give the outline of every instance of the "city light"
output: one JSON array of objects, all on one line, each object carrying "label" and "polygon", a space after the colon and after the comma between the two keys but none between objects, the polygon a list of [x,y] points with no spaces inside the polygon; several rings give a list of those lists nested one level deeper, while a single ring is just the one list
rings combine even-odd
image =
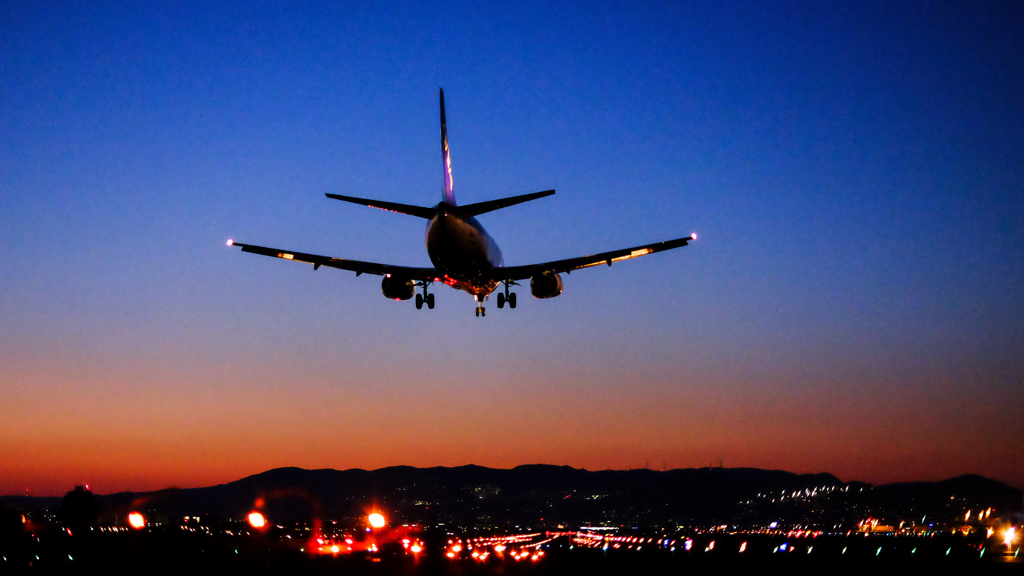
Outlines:
[{"label": "city light", "polygon": [[266,524],[266,519],[261,513],[257,511],[252,511],[248,516],[248,521],[251,526],[256,529],[262,529]]},{"label": "city light", "polygon": [[128,522],[131,527],[138,530],[144,528],[146,524],[146,520],[142,514],[138,512],[131,512],[128,516]]}]

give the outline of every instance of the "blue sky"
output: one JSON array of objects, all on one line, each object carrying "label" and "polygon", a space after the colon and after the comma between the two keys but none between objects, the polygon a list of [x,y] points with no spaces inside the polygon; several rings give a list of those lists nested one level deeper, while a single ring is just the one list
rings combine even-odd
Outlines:
[{"label": "blue sky", "polygon": [[[314,467],[552,463],[586,467],[699,466],[709,462],[831,473],[871,481],[934,479],[974,471],[1024,486],[1019,466],[1024,402],[1024,256],[1022,8],[1014,3],[895,5],[888,3],[616,3],[495,5],[200,3],[40,3],[0,7],[0,367],[5,490],[54,490],[98,475],[118,490],[223,481],[281,464]],[[430,206],[440,199],[437,87],[445,87],[456,196],[464,203],[554,188],[556,196],[480,217],[512,265],[564,258],[698,233],[699,241],[684,249],[566,276],[563,296],[473,318],[471,297],[440,287],[434,312],[382,298],[378,279],[240,254],[226,239],[336,256],[407,265],[427,265],[423,221],[328,200],[325,191]]]}]

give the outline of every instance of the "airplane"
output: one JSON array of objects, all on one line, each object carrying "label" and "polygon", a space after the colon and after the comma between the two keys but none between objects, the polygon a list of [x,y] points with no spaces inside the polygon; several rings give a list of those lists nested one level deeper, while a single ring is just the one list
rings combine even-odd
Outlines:
[{"label": "airplane", "polygon": [[[387,298],[402,301],[415,297],[416,309],[435,308],[434,294],[427,290],[432,283],[439,282],[472,295],[477,303],[476,317],[485,316],[484,302],[500,283],[505,288],[497,293],[497,306],[502,309],[506,303],[514,310],[517,304],[516,293],[509,288],[519,285],[517,281],[529,278],[532,296],[541,299],[552,298],[562,294],[563,284],[560,274],[603,264],[610,266],[616,262],[684,246],[697,239],[696,232],[686,237],[591,255],[542,263],[506,267],[498,245],[477,220],[476,216],[555,194],[555,189],[459,206],[454,197],[450,155],[447,135],[444,92],[440,89],[441,148],[443,164],[443,180],[442,201],[432,208],[326,193],[329,198],[418,217],[428,220],[426,235],[427,252],[434,268],[419,268],[367,262],[239,243],[229,239],[226,245],[239,247],[245,252],[312,264],[315,271],[322,266],[355,272],[357,277],[363,273],[382,276],[382,293]],[[415,293],[417,287],[422,288],[422,293]]]}]

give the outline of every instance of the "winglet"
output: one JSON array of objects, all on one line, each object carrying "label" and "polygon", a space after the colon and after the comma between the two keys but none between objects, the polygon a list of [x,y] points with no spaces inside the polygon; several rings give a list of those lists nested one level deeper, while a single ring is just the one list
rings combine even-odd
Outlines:
[{"label": "winglet", "polygon": [[440,109],[441,131],[441,146],[444,174],[443,201],[452,207],[457,205],[454,196],[450,157],[447,134],[445,108],[443,88],[440,91]]}]

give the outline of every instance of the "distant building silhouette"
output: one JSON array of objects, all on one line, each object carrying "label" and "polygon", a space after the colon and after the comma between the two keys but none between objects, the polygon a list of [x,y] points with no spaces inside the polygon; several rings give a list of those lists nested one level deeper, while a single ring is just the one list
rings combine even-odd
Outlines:
[{"label": "distant building silhouette", "polygon": [[84,486],[76,486],[74,490],[67,493],[60,503],[58,509],[58,518],[63,525],[72,530],[72,532],[97,525],[99,513],[99,508],[93,494]]}]

